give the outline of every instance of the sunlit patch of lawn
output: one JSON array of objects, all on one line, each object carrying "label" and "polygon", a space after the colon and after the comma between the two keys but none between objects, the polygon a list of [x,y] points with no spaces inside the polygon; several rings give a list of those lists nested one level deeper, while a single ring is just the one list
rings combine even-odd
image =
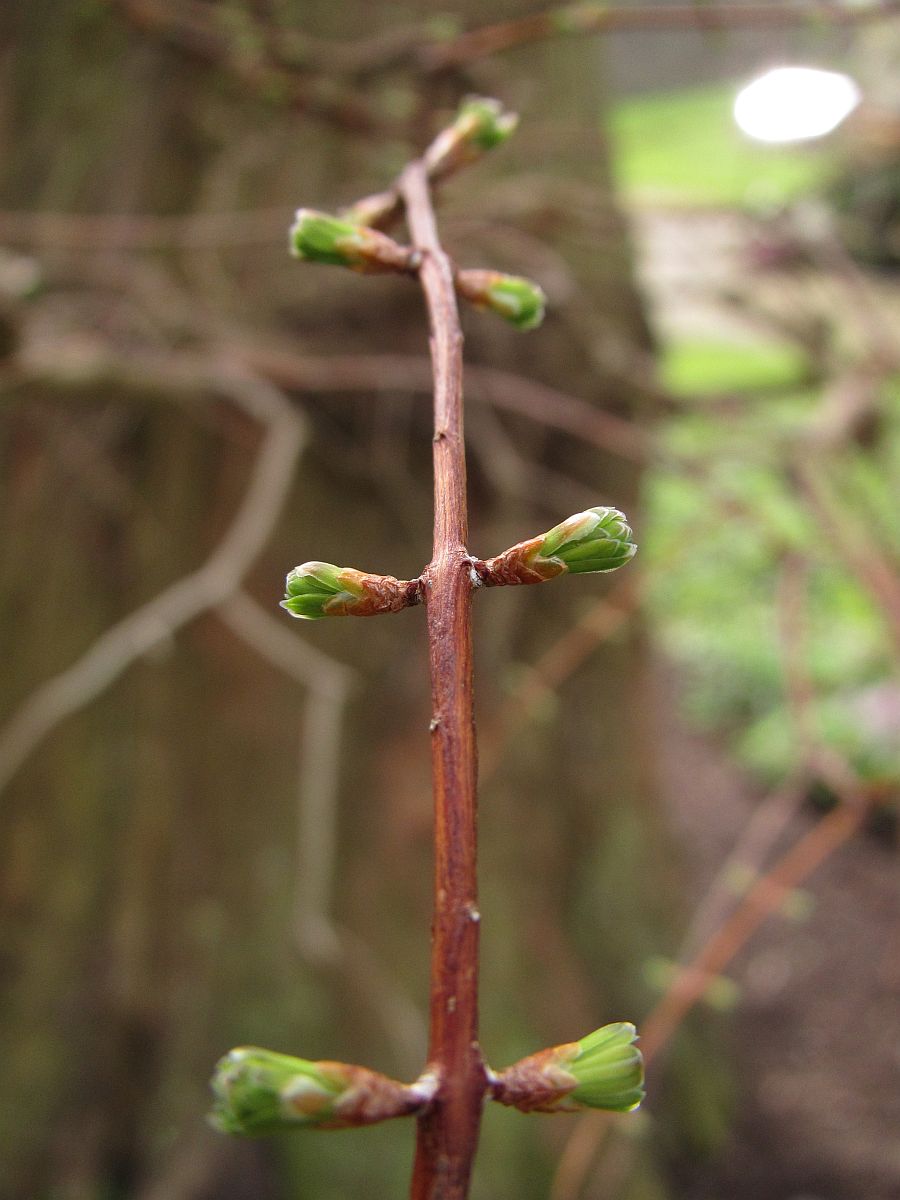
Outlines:
[{"label": "sunlit patch of lawn", "polygon": [[731,206],[779,204],[811,190],[829,176],[833,155],[827,141],[781,146],[750,142],[735,126],[731,112],[737,84],[714,84],[685,90],[628,98],[614,106],[609,120],[615,177],[626,199],[641,202]]}]

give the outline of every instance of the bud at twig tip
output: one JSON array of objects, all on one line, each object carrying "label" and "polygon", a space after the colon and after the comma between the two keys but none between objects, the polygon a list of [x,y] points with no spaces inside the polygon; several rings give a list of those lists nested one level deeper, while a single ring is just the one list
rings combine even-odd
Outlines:
[{"label": "bud at twig tip", "polygon": [[617,509],[599,506],[570,517],[546,533],[521,542],[489,560],[474,562],[474,569],[485,586],[495,586],[543,582],[564,573],[591,573],[612,571],[630,561],[638,549],[632,538],[632,531],[623,514]]},{"label": "bud at twig tip", "polygon": [[363,273],[388,272],[406,273],[417,269],[420,257],[417,252],[396,242],[382,233],[355,222],[311,209],[302,208],[297,211],[294,223],[290,230],[290,249],[293,256],[312,262],[344,266]]},{"label": "bud at twig tip", "polygon": [[463,101],[452,124],[439,134],[425,153],[423,159],[430,181],[435,182],[444,178],[460,167],[475,161],[486,152],[507,140],[518,125],[518,116],[504,109],[502,103],[496,99],[472,96]]},{"label": "bud at twig tip", "polygon": [[539,285],[525,278],[488,270],[466,270],[458,271],[456,278],[457,289],[462,296],[477,307],[490,309],[523,331],[535,328],[542,322],[545,313],[546,297]]},{"label": "bud at twig tip", "polygon": [[549,1048],[521,1060],[492,1078],[493,1099],[526,1112],[560,1112],[591,1108],[627,1113],[638,1107],[644,1096],[643,1060],[636,1044],[637,1037],[634,1025],[627,1022],[617,1022],[603,1027],[579,1041]]},{"label": "bud at twig tip", "polygon": [[491,149],[505,142],[517,128],[519,120],[518,115],[505,109],[501,101],[487,97],[469,96],[461,103],[454,126],[464,137],[483,150]]},{"label": "bud at twig tip", "polygon": [[294,617],[311,620],[332,616],[367,616],[398,611],[422,602],[421,580],[408,581],[311,560],[296,567],[286,576],[286,597],[279,604]]},{"label": "bud at twig tip", "polygon": [[571,516],[543,536],[539,550],[539,557],[560,562],[571,573],[583,573],[614,570],[630,560],[638,550],[632,536],[632,531],[623,513],[615,508],[599,506]]},{"label": "bud at twig tip", "polygon": [[239,1047],[230,1052],[217,1063],[211,1084],[215,1099],[209,1121],[222,1132],[248,1136],[262,1135],[292,1128],[334,1129],[355,1127],[417,1112],[430,1103],[431,1095],[419,1085],[407,1086],[366,1068],[338,1062],[315,1062],[255,1047]]}]

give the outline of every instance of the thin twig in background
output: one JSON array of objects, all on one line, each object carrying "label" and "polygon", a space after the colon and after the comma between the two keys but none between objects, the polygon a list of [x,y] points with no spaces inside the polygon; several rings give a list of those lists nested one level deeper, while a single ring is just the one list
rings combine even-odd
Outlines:
[{"label": "thin twig in background", "polygon": [[383,1029],[396,1061],[407,1075],[418,1071],[426,1041],[426,1025],[421,1012],[364,940],[337,922],[332,913],[339,789],[340,745],[347,701],[358,681],[356,672],[299,638],[244,592],[238,592],[214,611],[232,631],[280,671],[300,683],[307,693],[301,725],[298,772],[297,890],[295,904],[295,937],[299,951],[313,966],[337,979],[341,988],[357,993]]},{"label": "thin twig in background", "polygon": [[556,693],[565,681],[606,641],[617,634],[633,615],[638,604],[639,590],[632,578],[616,585],[609,596],[593,603],[579,619],[551,644],[529,669],[522,683],[505,700],[480,740],[479,771],[482,784],[493,775],[499,766],[508,742],[517,730],[529,717],[536,703],[548,694]]},{"label": "thin twig in background", "polygon": [[56,212],[0,211],[0,236],[5,244],[32,247],[51,245],[55,248],[89,253],[113,249],[119,253],[174,247],[184,251],[199,250],[228,246],[283,245],[285,225],[291,214],[289,206],[197,213],[182,216],[144,213],[98,214]]},{"label": "thin twig in background", "polygon": [[297,892],[295,904],[296,939],[303,953],[314,961],[330,961],[337,952],[339,939],[333,929],[330,914],[334,874],[340,746],[345,707],[356,673],[292,634],[266,610],[241,591],[217,608],[217,614],[234,632],[272,663],[303,685],[307,693],[302,722],[298,783]]},{"label": "thin twig in background", "polygon": [[203,62],[213,63],[254,93],[278,84],[294,107],[356,133],[370,132],[374,125],[371,111],[362,103],[334,99],[332,92],[316,90],[319,78],[343,78],[348,85],[404,66],[425,74],[446,72],[519,46],[567,35],[602,35],[623,31],[695,29],[705,31],[745,28],[786,28],[829,25],[844,27],[883,21],[900,14],[898,0],[858,4],[811,0],[801,3],[689,3],[666,5],[573,3],[558,5],[521,17],[468,30],[454,37],[437,39],[427,24],[392,30],[354,41],[336,42],[250,18],[236,36],[215,20],[208,6],[185,0],[114,0],[125,16],[142,29],[147,29]]},{"label": "thin twig in background", "polygon": [[695,910],[682,940],[679,961],[690,960],[723,923],[735,904],[737,886],[746,887],[747,883],[761,875],[764,863],[793,820],[797,817],[806,798],[808,780],[804,774],[795,773],[754,804],[752,813],[740,832],[737,841],[719,868]]},{"label": "thin twig in background", "polygon": [[336,96],[333,84],[328,79],[267,57],[262,44],[261,30],[251,22],[235,37],[215,21],[215,10],[186,0],[174,4],[161,0],[112,0],[126,18],[141,29],[149,31],[200,62],[215,67],[244,90],[244,94],[271,95],[273,91],[281,95],[283,104],[308,117],[321,120],[355,134],[387,133],[393,123],[374,118],[372,106],[353,96],[349,89]]},{"label": "thin twig in background", "polygon": [[[804,668],[805,628],[802,618],[806,609],[805,564],[790,554],[785,560],[779,592],[779,629],[784,647],[785,689],[794,723],[800,760],[794,774],[760,803],[697,908],[685,938],[678,968],[662,997],[642,1024],[642,1049],[648,1064],[661,1053],[690,1011],[768,917],[782,910],[785,899],[862,826],[872,803],[849,765],[819,738],[812,723],[813,688]],[[615,1118],[602,1113],[585,1116],[570,1136],[557,1165],[549,1200],[576,1200]],[[812,779],[822,772],[840,800],[840,805],[810,828],[764,873],[761,865],[791,821],[797,817]],[[737,869],[749,877],[743,897],[735,902],[734,880]]]},{"label": "thin twig in background", "polygon": [[[723,971],[767,918],[781,910],[786,898],[859,830],[870,808],[864,796],[858,792],[844,797],[838,806],[818,821],[752,886],[728,918],[691,959],[678,968],[665,994],[642,1023],[642,1051],[648,1064],[662,1052],[689,1012],[703,997],[712,981]],[[616,1118],[602,1114],[588,1114],[580,1118],[558,1162],[549,1200],[577,1200],[608,1125]]]},{"label": "thin twig in background", "polygon": [[[765,920],[783,907],[784,900],[860,828],[870,810],[871,800],[848,765],[816,736],[808,711],[813,699],[811,683],[805,678],[801,662],[803,633],[798,614],[805,606],[801,565],[789,557],[781,591],[782,610],[780,628],[785,641],[786,689],[801,739],[801,763],[797,773],[760,804],[698,908],[685,941],[681,964],[661,999],[642,1024],[642,1047],[646,1062],[651,1062],[666,1046],[692,1008],[702,999],[710,983],[721,974]],[[573,1132],[558,1163],[550,1200],[576,1200],[613,1118],[598,1115],[584,1118]],[[811,779],[822,771],[841,803],[798,839],[764,874],[760,864],[792,819],[797,816]],[[729,914],[722,909],[735,898],[731,881],[738,866],[757,878]]]},{"label": "thin twig in background", "polygon": [[896,569],[862,523],[854,518],[833,494],[825,473],[825,465],[821,460],[813,464],[799,453],[791,466],[802,497],[826,536],[828,545],[839,555],[840,561],[855,577],[858,582],[874,601],[883,617],[897,656],[900,660],[900,581]]},{"label": "thin twig in background", "polygon": [[418,57],[430,70],[442,70],[465,65],[524,44],[570,34],[582,36],[632,30],[698,29],[708,31],[741,28],[766,28],[831,25],[846,26],[888,19],[900,14],[900,4],[892,0],[863,6],[817,0],[796,4],[772,3],[727,4],[707,3],[614,6],[588,3],[555,6],[527,16],[471,30],[446,43],[423,47]]},{"label": "thin twig in background", "polygon": [[841,803],[809,829],[748,892],[728,919],[691,960],[679,970],[672,985],[644,1022],[642,1028],[642,1048],[648,1061],[652,1060],[664,1047],[689,1011],[703,996],[710,981],[720,974],[765,920],[780,909],[787,896],[793,891],[860,828],[869,809],[865,796],[859,791],[842,799]]},{"label": "thin twig in background", "polygon": [[24,762],[61,721],[85,706],[120,676],[135,660],[202,613],[216,607],[240,586],[244,575],[265,544],[285,505],[298,458],[306,441],[305,422],[277,388],[237,367],[224,366],[211,370],[192,360],[175,361],[162,368],[154,362],[132,367],[122,384],[159,387],[169,394],[199,390],[226,396],[238,408],[263,426],[264,434],[250,481],[232,523],[204,564],[169,586],[151,600],[101,634],[75,663],[36,688],[0,731],[0,791],[6,786]]},{"label": "thin twig in background", "polygon": [[[632,461],[645,462],[657,452],[654,435],[625,418],[598,408],[589,402],[528,377],[513,372],[487,366],[466,364],[464,371],[467,400],[490,404],[501,410],[556,429]],[[385,354],[312,357],[257,343],[239,341],[232,349],[248,366],[284,388],[323,393],[347,391],[431,391],[432,379],[428,361],[421,357]]]}]

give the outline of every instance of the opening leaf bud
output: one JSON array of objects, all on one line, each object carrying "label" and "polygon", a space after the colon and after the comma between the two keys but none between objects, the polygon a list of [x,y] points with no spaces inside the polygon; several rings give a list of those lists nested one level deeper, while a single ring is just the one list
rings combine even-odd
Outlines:
[{"label": "opening leaf bud", "polygon": [[549,580],[564,573],[610,572],[628,562],[637,551],[630,528],[623,514],[615,508],[597,507],[573,515],[546,533],[517,544],[491,559],[474,561],[474,570],[483,586],[496,586],[537,583]]},{"label": "opening leaf bud", "polygon": [[294,617],[311,620],[332,616],[368,616],[397,611],[421,603],[423,594],[420,580],[407,581],[316,561],[311,561],[295,567],[286,577],[286,598],[279,603]]},{"label": "opening leaf bud", "polygon": [[335,610],[353,603],[363,595],[357,577],[359,572],[312,560],[296,567],[286,576],[286,597],[280,604],[294,617],[313,620],[336,614]]},{"label": "opening leaf bud", "polygon": [[637,547],[633,540],[632,531],[623,513],[612,507],[595,507],[570,517],[543,535],[538,551],[538,557],[559,562],[571,573],[588,573],[614,570],[628,562],[636,553]]},{"label": "opening leaf bud", "polygon": [[217,1063],[211,1084],[215,1099],[209,1121],[223,1133],[257,1136],[292,1128],[336,1129],[368,1124],[418,1111],[431,1099],[429,1093],[416,1085],[408,1086],[365,1068],[337,1062],[315,1062],[255,1047],[242,1047],[232,1050]]},{"label": "opening leaf bud", "polygon": [[492,1088],[493,1099],[524,1111],[559,1112],[595,1108],[625,1113],[637,1108],[644,1096],[642,1057],[636,1045],[636,1029],[630,1022],[620,1022],[605,1026],[579,1041],[549,1048],[519,1061],[496,1076]]},{"label": "opening leaf bud", "polygon": [[344,266],[362,273],[392,272],[409,273],[417,268],[420,256],[412,248],[403,246],[384,234],[354,222],[311,209],[299,209],[290,231],[290,249],[294,256],[308,261]]},{"label": "opening leaf bud", "polygon": [[635,1043],[637,1036],[635,1026],[627,1022],[619,1022],[601,1028],[578,1042],[578,1054],[566,1067],[576,1081],[576,1086],[569,1096],[569,1100],[577,1105],[626,1113],[638,1107],[644,1096],[644,1076],[642,1056]]},{"label": "opening leaf bud", "polygon": [[459,293],[475,306],[493,311],[523,331],[535,328],[542,322],[545,310],[546,297],[542,289],[535,283],[525,278],[488,270],[462,270],[457,273],[456,282]]},{"label": "opening leaf bud", "polygon": [[458,111],[454,126],[459,137],[468,141],[481,150],[489,150],[506,141],[516,129],[519,121],[518,115],[505,109],[502,103],[495,98],[471,96],[463,100]]},{"label": "opening leaf bud", "polygon": [[473,96],[465,99],[460,106],[453,124],[441,132],[425,153],[424,160],[429,177],[433,181],[437,181],[460,167],[477,160],[487,151],[507,140],[518,125],[518,116],[504,109],[502,103],[496,99]]}]

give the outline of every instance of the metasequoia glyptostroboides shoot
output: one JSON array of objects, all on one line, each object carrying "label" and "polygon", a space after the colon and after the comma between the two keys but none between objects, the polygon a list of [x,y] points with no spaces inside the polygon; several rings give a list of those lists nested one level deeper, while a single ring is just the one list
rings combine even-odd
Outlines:
[{"label": "metasequoia glyptostroboides shoot", "polygon": [[[598,507],[573,515],[551,529],[483,561],[468,554],[462,407],[462,359],[457,297],[495,312],[524,331],[541,323],[544,295],[532,281],[490,270],[457,269],[439,243],[431,198],[431,187],[506,139],[517,122],[496,100],[474,98],[463,103],[455,120],[387,191],[363,199],[339,217],[301,208],[291,231],[291,250],[300,259],[348,267],[362,273],[387,272],[416,277],[424,293],[430,322],[434,391],[433,453],[435,509],[433,558],[416,579],[403,580],[318,561],[306,562],[289,572],[283,607],[294,617],[369,616],[424,604],[427,619],[433,707],[431,724],[435,825],[435,869],[428,1063],[415,1083],[404,1084],[362,1067],[332,1061],[310,1061],[254,1047],[237,1048],[220,1060],[214,1080],[214,1123],[227,1133],[258,1135],[289,1127],[342,1129],[415,1113],[419,1129],[411,1193],[412,1200],[465,1200],[484,1102],[488,1097],[526,1112],[558,1112],[592,1107],[625,1113],[637,1107],[643,1097],[643,1069],[633,1024],[611,1023],[578,1040],[537,1052],[499,1072],[486,1065],[477,1037],[478,923],[476,866],[476,760],[473,715],[471,600],[481,587],[539,583],[562,575],[611,571],[627,563],[637,550],[626,518],[615,508]],[[395,242],[383,230],[405,215],[411,245]]]}]

